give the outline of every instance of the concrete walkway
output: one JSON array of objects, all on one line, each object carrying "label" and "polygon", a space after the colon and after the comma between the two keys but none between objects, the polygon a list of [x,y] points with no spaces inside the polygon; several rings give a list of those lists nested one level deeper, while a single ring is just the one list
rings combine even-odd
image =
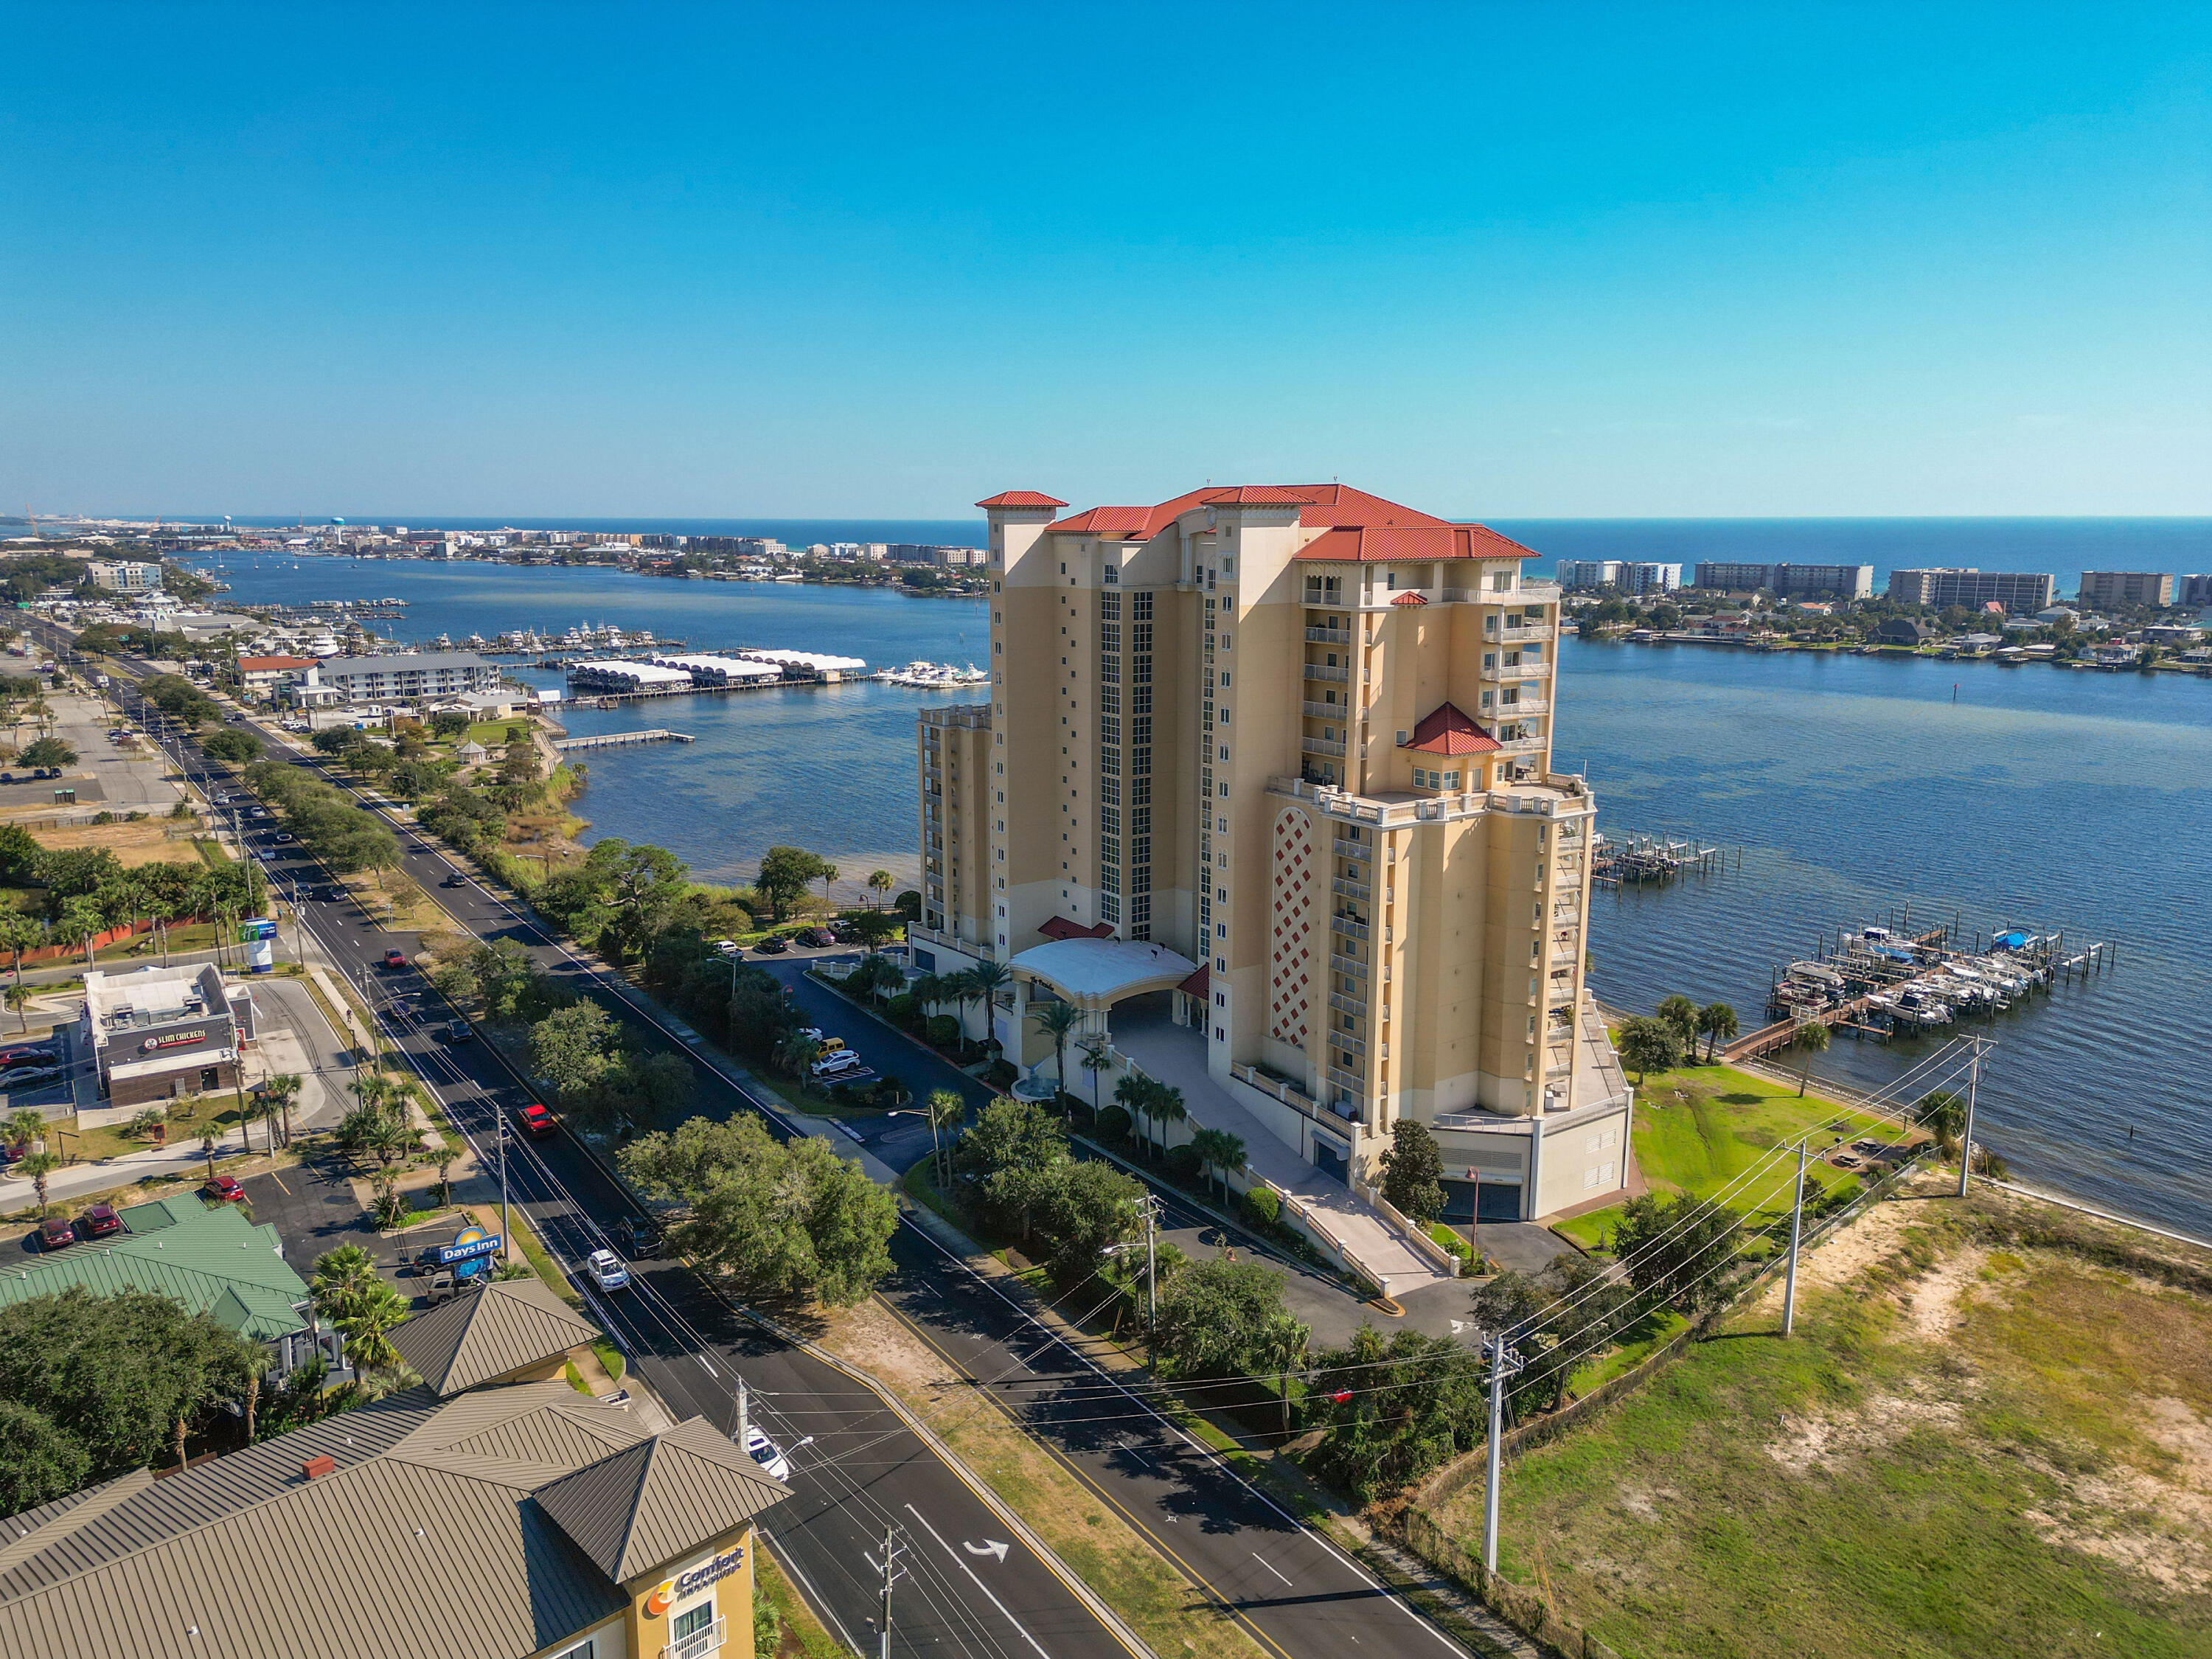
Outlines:
[{"label": "concrete walkway", "polygon": [[1319,1213],[1321,1224],[1340,1240],[1345,1249],[1394,1297],[1449,1278],[1420,1255],[1374,1208],[1276,1139],[1254,1115],[1215,1083],[1206,1068],[1206,1044],[1200,1032],[1175,1025],[1167,1013],[1125,1006],[1110,1016],[1113,1047],[1130,1056],[1146,1073],[1181,1091],[1191,1125],[1234,1133],[1245,1143],[1248,1172],[1284,1189]]}]

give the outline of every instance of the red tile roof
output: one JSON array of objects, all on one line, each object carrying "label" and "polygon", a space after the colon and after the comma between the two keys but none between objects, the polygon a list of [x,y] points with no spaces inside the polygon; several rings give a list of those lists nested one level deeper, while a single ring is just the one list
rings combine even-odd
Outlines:
[{"label": "red tile roof", "polygon": [[1417,592],[1408,592],[1400,595],[1390,602],[1394,606],[1405,607],[1423,606],[1429,603],[1425,597]]},{"label": "red tile roof", "polygon": [[1101,939],[1110,937],[1114,930],[1110,925],[1103,923],[1086,927],[1068,918],[1055,915],[1048,919],[1037,930],[1053,940],[1076,939]]},{"label": "red tile roof", "polygon": [[1210,967],[1201,966],[1180,983],[1176,988],[1188,994],[1203,999],[1208,994],[1210,985]]},{"label": "red tile roof", "polygon": [[1036,507],[1056,509],[1066,506],[1066,502],[1039,492],[1016,490],[1001,492],[975,503],[978,507],[988,509],[996,507]]},{"label": "red tile roof", "polygon": [[1427,715],[1418,725],[1410,740],[1401,747],[1430,754],[1460,755],[1484,753],[1500,750],[1502,744],[1482,732],[1468,716],[1448,702]]},{"label": "red tile roof", "polygon": [[238,666],[242,672],[274,671],[316,665],[317,659],[285,656],[242,657],[238,659]]},{"label": "red tile roof", "polygon": [[[1049,525],[1050,532],[1150,540],[1183,514],[1197,507],[1297,506],[1299,524],[1325,532],[1296,556],[1302,560],[1364,562],[1534,557],[1534,552],[1480,525],[1455,523],[1349,487],[1334,483],[1324,485],[1255,485],[1200,489],[1152,507],[1097,507]],[[1042,504],[1008,495],[980,505]]]}]

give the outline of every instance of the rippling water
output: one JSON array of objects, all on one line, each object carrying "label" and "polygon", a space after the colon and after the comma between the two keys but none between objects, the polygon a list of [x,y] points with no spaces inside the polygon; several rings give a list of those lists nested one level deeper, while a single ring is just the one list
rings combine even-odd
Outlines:
[{"label": "rippling water", "polygon": [[[1592,929],[1598,994],[1618,1006],[1647,1008],[1668,992],[1730,1002],[1755,1025],[1774,966],[1808,954],[1819,933],[1912,906],[1913,919],[1955,920],[1969,933],[2014,925],[2118,944],[2118,968],[1973,1027],[1997,1038],[1982,1092],[1984,1135],[2027,1178],[2197,1232],[2212,1231],[2212,684],[2179,678],[1686,647],[1566,643],[1562,653],[1557,764],[1589,772],[1607,826],[1686,835],[1731,849],[1725,874],[1594,897]],[[748,878],[766,847],[787,840],[821,850],[853,878],[880,866],[914,878],[913,712],[933,695],[872,684],[659,700],[567,716],[576,734],[663,725],[697,734],[698,744],[593,751],[581,811],[599,835],[665,844],[711,880]],[[414,602],[400,633],[416,637],[604,621],[686,638],[695,648],[747,643],[850,653],[878,663],[981,660],[987,643],[983,605],[869,590],[668,581],[600,571],[320,559],[225,572],[241,597],[287,600],[396,594]],[[1814,1073],[1879,1085],[1936,1043],[1861,1044],[1840,1037]]]}]

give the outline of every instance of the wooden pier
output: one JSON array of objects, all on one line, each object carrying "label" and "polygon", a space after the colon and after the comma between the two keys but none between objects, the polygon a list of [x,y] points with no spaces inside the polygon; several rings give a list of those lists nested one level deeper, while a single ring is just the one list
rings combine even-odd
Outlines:
[{"label": "wooden pier", "polygon": [[[1729,850],[1686,839],[1648,835],[1632,831],[1597,836],[1590,870],[1594,885],[1618,888],[1626,884],[1665,884],[1686,874],[1711,874],[1729,865]],[[1734,852],[1735,867],[1741,868],[1741,851]]]},{"label": "wooden pier", "polygon": [[639,731],[558,739],[553,745],[556,750],[563,753],[580,750],[659,742],[691,743],[696,740],[694,736],[663,728],[653,728]]}]

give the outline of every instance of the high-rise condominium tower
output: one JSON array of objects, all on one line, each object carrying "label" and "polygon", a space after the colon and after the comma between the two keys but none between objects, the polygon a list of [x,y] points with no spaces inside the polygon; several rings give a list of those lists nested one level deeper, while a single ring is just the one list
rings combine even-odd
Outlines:
[{"label": "high-rise condominium tower", "polygon": [[[1534,1218],[1618,1190],[1625,1178],[1630,1095],[1583,986],[1594,801],[1583,780],[1552,768],[1559,589],[1523,580],[1528,550],[1499,535],[1335,485],[1203,489],[1153,507],[1103,507],[1056,519],[1065,502],[1028,491],[988,498],[991,702],[926,712],[918,721],[924,915],[914,934],[916,965],[945,975],[988,959],[1009,965],[1010,983],[973,1006],[1017,1067],[1086,1099],[1132,1067],[1182,1088],[1191,1127],[1228,1127],[1248,1140],[1247,1185],[1285,1168],[1334,1176],[1359,1191],[1401,1117],[1429,1123],[1439,1141],[1455,1208]],[[1074,1002],[1082,1024],[1054,1042],[1039,1005]]]}]

